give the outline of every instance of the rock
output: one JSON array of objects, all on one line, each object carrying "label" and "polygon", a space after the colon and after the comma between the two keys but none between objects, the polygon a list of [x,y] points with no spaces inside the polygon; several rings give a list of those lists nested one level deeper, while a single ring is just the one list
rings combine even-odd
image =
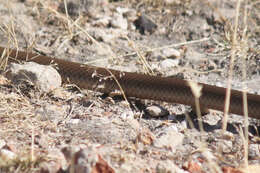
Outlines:
[{"label": "rock", "polygon": [[172,162],[174,161],[166,160],[162,162],[159,162],[156,167],[156,173],[187,173],[187,172],[181,169],[176,165]]},{"label": "rock", "polygon": [[219,149],[219,151],[222,151],[224,153],[230,153],[232,151],[232,147],[233,147],[232,141],[226,140],[221,140],[223,139],[219,140],[218,139],[217,145]]},{"label": "rock", "polygon": [[49,92],[61,86],[62,81],[61,77],[57,71],[57,70],[50,66],[42,65],[32,62],[27,62],[24,64],[19,64],[11,63],[8,71],[7,76],[12,82],[16,84],[20,84],[25,81],[28,81],[32,83],[39,89],[44,92]]},{"label": "rock", "polygon": [[168,59],[175,59],[181,57],[181,52],[175,49],[171,48],[166,48],[168,49],[165,49],[157,51],[158,50],[152,51],[151,56],[153,58],[159,60],[163,59],[161,58]]},{"label": "rock", "polygon": [[127,18],[128,21],[133,22],[138,18],[137,13],[135,9],[130,9],[124,13],[123,16]]},{"label": "rock", "polygon": [[169,113],[167,110],[159,106],[153,105],[154,106],[150,106],[146,108],[146,111],[153,117],[160,117],[168,115]]},{"label": "rock", "polygon": [[178,66],[179,62],[179,59],[166,59],[162,61],[162,63],[161,61],[159,65],[162,70],[166,70],[170,68],[172,68]]},{"label": "rock", "polygon": [[248,148],[249,149],[248,153],[250,160],[255,159],[259,159],[260,155],[260,145],[258,144],[250,144]]},{"label": "rock", "polygon": [[173,48],[167,48],[169,49],[164,49],[160,52],[162,52],[162,56],[166,58],[179,58],[181,55],[180,51],[177,50]]},{"label": "rock", "polygon": [[89,29],[88,32],[92,37],[98,41],[102,41],[106,43],[110,43],[117,37],[114,34],[105,29],[95,28],[91,29]]},{"label": "rock", "polygon": [[70,119],[68,123],[73,124],[79,124],[81,120],[79,119]]},{"label": "rock", "polygon": [[178,5],[183,1],[179,0],[164,0],[164,1],[167,5],[178,4]]},{"label": "rock", "polygon": [[157,27],[157,25],[150,19],[145,15],[140,15],[138,19],[134,21],[134,23],[136,27],[139,31],[142,34],[146,34],[144,33],[149,32],[151,34],[154,32]]},{"label": "rock", "polygon": [[65,89],[66,88],[61,87],[59,88],[58,88],[54,90],[50,93],[53,98],[57,99],[61,99],[66,100],[71,98],[72,97],[72,93]]},{"label": "rock", "polygon": [[10,162],[12,160],[14,160],[17,156],[15,153],[9,150],[5,149],[1,149],[0,152],[0,157],[2,161],[5,160],[3,161]]},{"label": "rock", "polygon": [[2,149],[5,145],[6,147],[6,142],[5,141],[1,139],[0,142],[0,149]]},{"label": "rock", "polygon": [[112,19],[112,18],[108,16],[105,16],[103,17],[93,21],[92,24],[93,25],[98,27],[103,26],[103,27],[107,27]]},{"label": "rock", "polygon": [[184,135],[180,133],[172,131],[169,131],[165,134],[164,134],[158,138],[155,139],[153,144],[154,144],[155,147],[163,148],[161,147],[169,148],[173,150],[179,145],[182,144],[184,137]]},{"label": "rock", "polygon": [[124,14],[128,12],[130,10],[127,8],[117,7],[116,10],[118,13],[123,15]]},{"label": "rock", "polygon": [[122,29],[127,30],[128,26],[128,23],[126,19],[120,14],[115,14],[112,20],[111,21],[111,26],[115,28],[119,28]]}]

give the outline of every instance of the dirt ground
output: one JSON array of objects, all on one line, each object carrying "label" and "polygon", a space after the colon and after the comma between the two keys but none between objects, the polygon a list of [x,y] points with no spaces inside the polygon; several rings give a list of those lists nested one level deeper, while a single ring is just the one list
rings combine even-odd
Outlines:
[{"label": "dirt ground", "polygon": [[[46,93],[32,86],[20,86],[7,79],[5,73],[5,69],[0,76],[0,172],[25,172],[54,173],[58,172],[83,173],[141,172],[164,173],[217,173],[260,172],[260,141],[259,134],[260,124],[259,120],[249,119],[249,134],[248,141],[244,136],[244,117],[230,114],[226,132],[221,131],[223,113],[212,110],[203,117],[204,132],[199,130],[197,117],[189,106],[135,98],[129,98],[131,108],[124,99],[101,93],[81,89],[72,84],[64,85],[54,91]],[[171,76],[223,87],[227,86],[230,73],[230,65],[233,65],[232,88],[241,90],[246,87],[249,92],[260,94],[259,86],[260,80],[260,0],[242,1],[238,9],[236,0],[139,0],[126,0],[110,2],[106,0],[7,0],[0,0],[0,46],[17,48],[80,63],[120,70],[162,76]]]}]

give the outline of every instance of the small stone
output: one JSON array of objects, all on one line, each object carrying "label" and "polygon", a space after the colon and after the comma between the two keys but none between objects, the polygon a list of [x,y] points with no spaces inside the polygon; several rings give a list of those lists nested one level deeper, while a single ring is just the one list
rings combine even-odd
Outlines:
[{"label": "small stone", "polygon": [[79,124],[80,123],[80,119],[72,119],[68,122],[71,124]]},{"label": "small stone", "polygon": [[180,51],[177,50],[172,48],[168,48],[170,49],[163,49],[162,52],[162,56],[166,58],[179,58],[181,55]]},{"label": "small stone", "polygon": [[123,14],[129,11],[129,9],[127,8],[117,7],[116,10],[119,14]]},{"label": "small stone", "polygon": [[174,161],[166,160],[162,162],[159,162],[156,167],[156,173],[187,173],[187,172],[181,169],[176,165],[172,162]]},{"label": "small stone", "polygon": [[150,106],[146,108],[146,111],[153,117],[160,117],[168,115],[169,113],[167,110],[159,106],[153,105],[154,106]]},{"label": "small stone", "polygon": [[250,161],[252,159],[259,159],[260,157],[260,145],[258,144],[250,144],[248,148],[249,149],[248,154],[250,159],[251,157]]},{"label": "small stone", "polygon": [[8,70],[7,76],[12,82],[16,84],[20,84],[24,82],[24,81],[28,81],[32,83],[39,89],[44,92],[49,92],[61,86],[62,81],[61,77],[57,71],[57,70],[50,66],[42,65],[32,62],[27,62],[24,64],[19,64],[11,63],[9,67],[9,72]]},{"label": "small stone", "polygon": [[224,139],[225,140],[234,141],[235,138],[233,133],[226,131],[224,133],[222,129],[217,129],[213,132],[215,132],[216,138]]},{"label": "small stone", "polygon": [[0,158],[3,158],[0,160],[4,159],[2,160],[8,161],[13,160],[18,156],[13,152],[11,151],[6,149],[2,149],[1,151],[0,149]]},{"label": "small stone", "polygon": [[232,151],[232,147],[233,147],[232,141],[226,140],[219,140],[217,144],[220,149],[220,151],[222,151],[224,153],[230,153]]},{"label": "small stone", "polygon": [[145,15],[140,15],[138,19],[134,21],[134,23],[136,27],[140,32],[142,34],[146,34],[144,33],[149,32],[151,34],[154,32],[157,27],[157,25],[150,19]]},{"label": "small stone", "polygon": [[51,93],[52,97],[60,99],[64,99],[64,100],[68,99],[72,97],[72,93],[68,91],[64,88],[60,87],[61,88],[58,88],[54,90],[53,89]]},{"label": "small stone", "polygon": [[98,41],[102,41],[106,43],[108,43],[112,42],[115,38],[116,36],[112,33],[107,30],[102,28],[103,29],[97,28],[90,28],[92,29],[88,29],[88,33],[95,39]]},{"label": "small stone", "polygon": [[126,19],[124,18],[123,17],[121,14],[116,14],[111,21],[111,26],[113,26],[113,27],[122,29],[127,30],[128,26],[128,23]]},{"label": "small stone", "polygon": [[93,20],[93,25],[99,27],[101,26],[106,27],[109,25],[111,18],[109,17],[104,17],[99,19],[98,19],[94,21]]},{"label": "small stone", "polygon": [[159,65],[162,70],[166,70],[170,68],[177,67],[179,63],[179,59],[166,59],[162,61],[162,63],[161,61]]},{"label": "small stone", "polygon": [[124,13],[124,17],[126,17],[128,21],[133,22],[137,19],[138,15],[137,17],[137,13],[136,10],[132,9],[129,9],[128,11]]},{"label": "small stone", "polygon": [[172,4],[179,5],[183,3],[183,1],[181,0],[164,0],[166,4],[170,4],[168,5]]},{"label": "small stone", "polygon": [[6,144],[6,142],[5,141],[1,139],[0,142],[0,149],[2,149]]},{"label": "small stone", "polygon": [[153,143],[155,147],[156,147],[163,148],[161,147],[169,148],[173,150],[179,145],[182,144],[184,137],[184,135],[180,133],[172,131],[170,131],[165,134],[161,136],[160,137],[155,139],[154,143]]}]

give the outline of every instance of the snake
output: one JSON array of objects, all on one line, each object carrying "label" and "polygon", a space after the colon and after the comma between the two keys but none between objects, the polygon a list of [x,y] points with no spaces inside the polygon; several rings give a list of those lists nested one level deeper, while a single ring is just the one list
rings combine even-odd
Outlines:
[{"label": "snake", "polygon": [[[166,77],[154,76],[133,72],[126,72],[94,66],[68,61],[61,59],[27,51],[23,51],[15,49],[0,47],[0,55],[8,57],[8,62],[17,61],[30,61],[45,65],[55,64],[57,70],[61,76],[64,83],[71,83],[76,85],[81,88],[100,92],[104,93],[121,92],[127,97],[133,97],[141,99],[147,99],[187,105],[195,107],[195,101],[196,97],[194,95],[190,85],[190,81],[174,77]],[[199,100],[200,107],[214,110],[223,111],[225,106],[226,93],[227,89],[226,88],[202,83],[197,83],[202,86],[201,95],[198,100]],[[244,115],[244,111],[243,92],[235,89],[231,89],[229,113],[240,115]],[[252,118],[260,119],[260,95],[247,93],[247,98],[248,116]]]}]

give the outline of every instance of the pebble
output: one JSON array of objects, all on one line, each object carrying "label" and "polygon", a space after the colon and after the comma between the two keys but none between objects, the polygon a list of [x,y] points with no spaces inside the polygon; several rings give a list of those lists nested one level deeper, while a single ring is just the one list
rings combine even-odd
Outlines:
[{"label": "pebble", "polygon": [[248,154],[250,158],[260,159],[260,145],[258,144],[250,144],[248,148],[249,149]]},{"label": "pebble", "polygon": [[146,111],[153,117],[160,117],[168,115],[169,113],[167,110],[159,106],[153,105],[148,107],[147,106]]},{"label": "pebble", "polygon": [[115,28],[119,28],[125,30],[127,30],[128,26],[128,23],[126,19],[120,14],[116,14],[111,21],[111,26]]},{"label": "pebble", "polygon": [[13,152],[11,151],[6,149],[2,149],[0,152],[0,156],[1,160],[5,160],[8,161],[13,160],[18,156]]},{"label": "pebble", "polygon": [[166,58],[179,58],[181,55],[180,51],[177,50],[172,48],[167,48],[169,49],[164,49],[160,52],[162,52],[162,56]]},{"label": "pebble", "polygon": [[42,65],[32,62],[27,62],[23,64],[19,64],[11,63],[8,70],[7,77],[15,84],[20,84],[24,82],[24,81],[28,81],[32,83],[39,89],[44,92],[49,92],[61,86],[62,81],[61,77],[57,71],[57,70],[50,66]]},{"label": "pebble", "polygon": [[162,147],[173,149],[171,150],[175,150],[177,146],[182,144],[184,137],[184,135],[178,132],[170,131],[169,131],[165,134],[164,134],[158,138],[155,139],[153,144],[155,147],[164,148]]},{"label": "pebble", "polygon": [[155,31],[156,28],[157,30],[157,26],[150,18],[145,15],[140,15],[138,19],[134,21],[134,23],[136,27],[139,31],[141,34],[145,34],[147,32],[151,34]]},{"label": "pebble", "polygon": [[226,140],[218,140],[217,144],[220,149],[220,151],[224,152],[222,153],[227,153],[227,154],[231,152],[232,151],[232,147],[233,147],[232,141]]},{"label": "pebble", "polygon": [[159,162],[156,167],[156,173],[188,173],[188,172],[181,169],[176,165],[172,162],[174,161],[166,160],[162,162]]},{"label": "pebble", "polygon": [[162,70],[166,70],[170,68],[177,67],[179,63],[179,59],[166,59],[162,61],[161,61],[159,65]]}]

